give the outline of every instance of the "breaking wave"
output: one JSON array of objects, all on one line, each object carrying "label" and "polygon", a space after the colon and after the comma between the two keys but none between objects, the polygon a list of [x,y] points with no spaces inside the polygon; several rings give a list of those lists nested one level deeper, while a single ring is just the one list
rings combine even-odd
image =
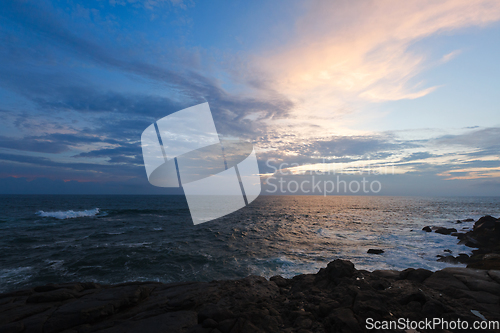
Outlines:
[{"label": "breaking wave", "polygon": [[94,209],[79,211],[75,211],[71,210],[65,211],[49,212],[39,211],[37,214],[42,217],[52,217],[58,219],[68,219],[82,217],[96,216],[99,212],[99,207]]}]

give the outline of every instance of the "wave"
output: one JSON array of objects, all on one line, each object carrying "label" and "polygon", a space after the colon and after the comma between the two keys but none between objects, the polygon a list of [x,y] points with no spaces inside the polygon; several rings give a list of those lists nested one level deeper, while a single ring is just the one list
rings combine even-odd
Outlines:
[{"label": "wave", "polygon": [[93,209],[80,211],[76,211],[70,210],[66,211],[48,212],[40,211],[36,214],[42,217],[52,217],[58,219],[68,219],[72,218],[85,217],[95,216],[100,213],[99,212],[99,208],[98,208]]}]

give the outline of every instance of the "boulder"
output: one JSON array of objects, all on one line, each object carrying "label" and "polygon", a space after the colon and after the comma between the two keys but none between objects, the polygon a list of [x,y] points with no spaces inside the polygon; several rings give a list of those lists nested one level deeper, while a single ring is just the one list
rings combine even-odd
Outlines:
[{"label": "boulder", "polygon": [[494,229],[497,221],[497,219],[489,215],[488,215],[481,217],[474,225],[473,230],[476,231],[489,230]]},{"label": "boulder", "polygon": [[325,271],[328,277],[332,279],[347,277],[347,278],[352,277],[356,270],[353,263],[347,260],[337,259],[334,261],[329,263],[326,268]]},{"label": "boulder", "polygon": [[457,232],[457,229],[453,228],[438,227],[435,231],[435,233],[444,234],[444,235],[448,235],[454,232]]}]

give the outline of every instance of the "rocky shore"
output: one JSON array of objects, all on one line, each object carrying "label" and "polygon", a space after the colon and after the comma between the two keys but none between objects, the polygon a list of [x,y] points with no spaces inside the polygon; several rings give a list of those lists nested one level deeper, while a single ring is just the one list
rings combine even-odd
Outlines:
[{"label": "rocky shore", "polygon": [[[364,271],[356,269],[351,262],[339,259],[331,262],[316,274],[298,275],[291,279],[276,276],[269,279],[253,276],[238,280],[165,284],[153,282],[136,282],[113,285],[102,285],[90,282],[39,286],[35,288],[0,294],[0,333],[34,332],[53,333],[57,332],[74,333],[100,332],[105,333],[140,332],[244,333],[267,332],[368,332],[369,320],[380,322],[393,322],[401,319],[419,322],[434,318],[449,321],[466,321],[471,328],[475,321],[500,321],[500,220],[486,215],[478,220],[471,231],[459,232],[454,228],[424,227],[424,231],[454,236],[466,245],[476,248],[471,256],[464,254],[442,256],[439,260],[467,263],[467,268],[447,268],[436,272],[420,269]],[[417,331],[403,330],[398,332],[418,332],[437,331],[424,328]],[[382,254],[383,250],[370,249],[375,254]],[[398,329],[376,330],[392,332]]]},{"label": "rocky shore", "polygon": [[[464,263],[469,268],[487,269],[500,270],[500,220],[488,215],[482,217],[474,223],[472,230],[462,229],[460,233],[456,228],[435,227],[425,226],[422,230],[429,232],[433,231],[445,235],[450,235],[458,238],[460,244],[463,244],[474,249],[471,256],[462,253],[455,256],[450,253],[444,255],[440,255],[438,261],[443,261],[453,263]],[[464,222],[472,222],[472,219],[461,221],[457,221],[456,224],[459,225]]]},{"label": "rocky shore", "polygon": [[197,332],[201,333],[272,332],[366,332],[367,319],[394,321],[400,318],[419,321],[429,318],[442,318],[450,321],[459,319],[470,323],[483,320],[500,320],[500,271],[463,268],[448,268],[435,272],[422,269],[407,269],[403,271],[373,271],[356,270],[351,262],[337,259],[316,274],[298,275],[291,279],[276,276],[268,280],[254,275],[240,280],[166,284],[150,282],[113,285],[101,285],[94,283],[74,283],[55,285],[47,285],[0,295],[0,332],[39,332],[50,333],[61,332],[74,333],[95,332],[108,333],[139,332]]}]

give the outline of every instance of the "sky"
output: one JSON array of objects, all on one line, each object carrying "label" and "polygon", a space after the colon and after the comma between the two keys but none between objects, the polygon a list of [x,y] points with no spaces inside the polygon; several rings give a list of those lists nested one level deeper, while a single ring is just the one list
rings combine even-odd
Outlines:
[{"label": "sky", "polygon": [[157,188],[148,183],[142,157],[140,135],[151,123],[172,113],[208,101],[220,135],[239,136],[254,143],[265,193],[282,178],[289,183],[315,179],[357,181],[363,178],[380,183],[381,190],[368,193],[382,195],[500,195],[500,1],[444,1],[217,1],[171,0],[21,1],[0,1],[0,193],[151,194],[183,193],[175,189]]}]

